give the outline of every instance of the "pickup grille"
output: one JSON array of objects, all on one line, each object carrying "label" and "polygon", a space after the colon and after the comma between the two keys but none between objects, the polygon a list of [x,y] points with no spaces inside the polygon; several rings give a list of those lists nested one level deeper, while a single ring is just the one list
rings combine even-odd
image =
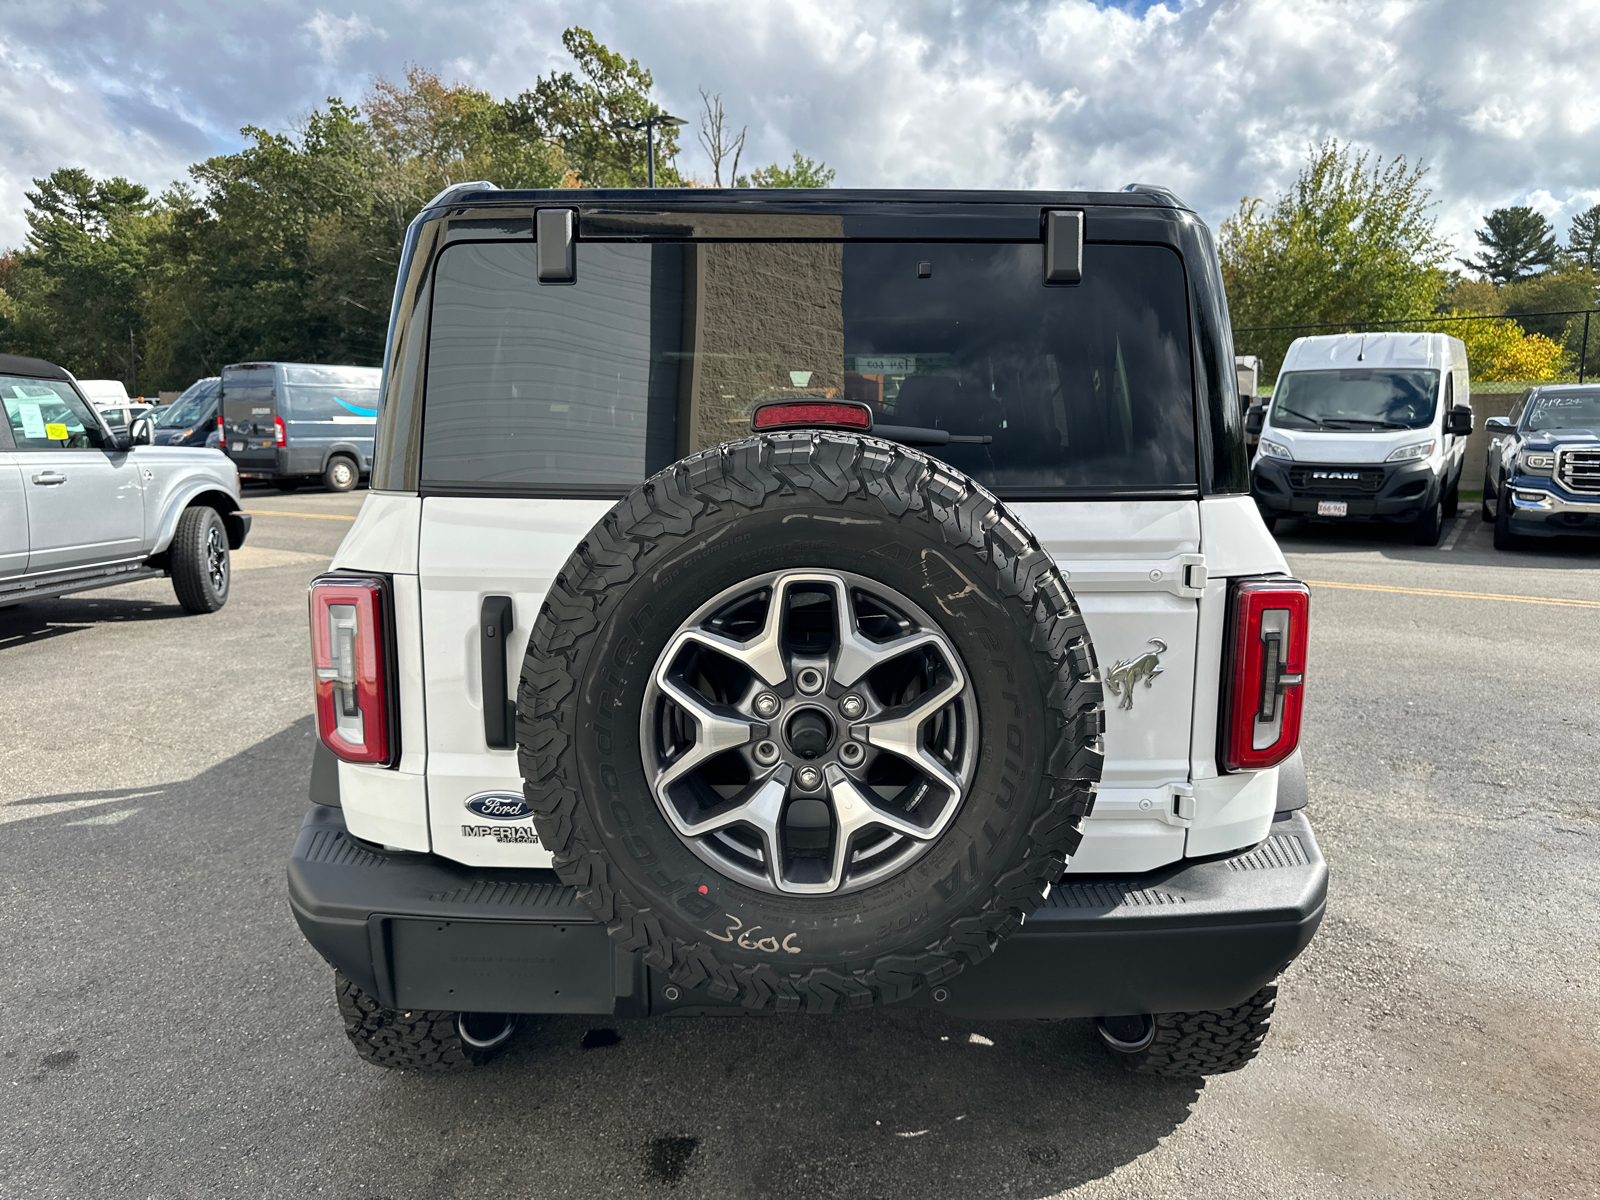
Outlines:
[{"label": "pickup grille", "polygon": [[1352,492],[1375,493],[1381,489],[1385,471],[1380,467],[1354,467],[1303,465],[1290,468],[1289,475],[1291,487],[1297,492],[1323,492],[1347,494]]},{"label": "pickup grille", "polygon": [[1555,474],[1555,481],[1569,492],[1589,494],[1600,494],[1600,449],[1593,450],[1563,449],[1559,454]]}]

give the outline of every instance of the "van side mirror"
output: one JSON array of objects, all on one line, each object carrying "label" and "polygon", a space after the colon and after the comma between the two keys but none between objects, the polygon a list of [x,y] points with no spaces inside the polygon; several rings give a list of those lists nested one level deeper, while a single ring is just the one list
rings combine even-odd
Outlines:
[{"label": "van side mirror", "polygon": [[153,423],[148,416],[140,416],[131,423],[127,436],[130,446],[147,445],[152,445],[154,441]]},{"label": "van side mirror", "polygon": [[1265,405],[1253,405],[1246,414],[1245,425],[1247,434],[1251,436],[1259,436],[1264,427],[1265,417]]},{"label": "van side mirror", "polygon": [[1491,436],[1503,436],[1513,434],[1515,428],[1508,417],[1488,417],[1484,424],[1485,431]]},{"label": "van side mirror", "polygon": [[1458,404],[1452,407],[1446,418],[1445,430],[1446,434],[1463,436],[1470,435],[1473,429],[1473,414],[1469,406]]}]

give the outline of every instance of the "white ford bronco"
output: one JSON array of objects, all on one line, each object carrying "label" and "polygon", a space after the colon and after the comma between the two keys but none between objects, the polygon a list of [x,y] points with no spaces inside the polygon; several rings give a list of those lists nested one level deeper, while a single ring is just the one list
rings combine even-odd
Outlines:
[{"label": "white ford bronco", "polygon": [[307,814],[288,867],[291,907],[307,939],[330,962],[347,1033],[363,1059],[392,1068],[446,1069],[485,1062],[531,1013],[626,1017],[828,1013],[900,1003],[972,1018],[1094,1018],[1105,1045],[1133,1070],[1193,1075],[1237,1069],[1255,1055],[1268,1028],[1279,974],[1316,933],[1328,872],[1307,819],[1299,751],[1309,604],[1251,500],[1226,303],[1212,238],[1194,213],[1164,189],[1136,186],[1117,193],[514,191],[467,183],[441,193],[410,226],[394,298],[370,493],[332,568],[309,591],[319,739]]}]

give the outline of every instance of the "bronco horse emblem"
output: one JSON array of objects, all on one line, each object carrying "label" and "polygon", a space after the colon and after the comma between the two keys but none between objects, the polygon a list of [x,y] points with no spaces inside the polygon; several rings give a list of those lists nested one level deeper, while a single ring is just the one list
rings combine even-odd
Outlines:
[{"label": "bronco horse emblem", "polygon": [[1156,649],[1131,658],[1122,660],[1114,664],[1105,677],[1105,684],[1112,694],[1122,696],[1118,708],[1130,711],[1133,706],[1135,685],[1142,679],[1147,688],[1151,687],[1155,676],[1161,674],[1163,670],[1159,664],[1159,654],[1168,650],[1166,643],[1158,638],[1149,638],[1149,643]]}]

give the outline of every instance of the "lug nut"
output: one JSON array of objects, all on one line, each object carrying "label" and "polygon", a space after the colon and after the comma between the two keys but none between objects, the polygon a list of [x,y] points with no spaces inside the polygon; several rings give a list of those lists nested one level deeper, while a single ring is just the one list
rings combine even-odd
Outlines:
[{"label": "lug nut", "polygon": [[859,695],[851,694],[843,697],[839,704],[840,713],[846,718],[852,720],[857,719],[865,712],[865,702]]},{"label": "lug nut", "polygon": [[753,752],[756,759],[761,765],[770,765],[777,761],[779,754],[779,750],[776,744],[770,740],[764,740],[756,744]]},{"label": "lug nut", "polygon": [[813,791],[820,785],[822,777],[821,772],[814,766],[804,766],[796,773],[796,781],[800,788],[807,791]]},{"label": "lug nut", "polygon": [[859,742],[847,741],[839,749],[840,760],[848,766],[855,766],[860,764],[864,757],[864,748]]},{"label": "lug nut", "polygon": [[781,704],[780,699],[773,693],[767,692],[759,695],[754,702],[754,711],[763,718],[770,718],[778,712]]},{"label": "lug nut", "polygon": [[820,671],[809,667],[801,670],[797,677],[796,682],[798,689],[807,694],[813,694],[821,689],[823,682],[823,677]]}]

